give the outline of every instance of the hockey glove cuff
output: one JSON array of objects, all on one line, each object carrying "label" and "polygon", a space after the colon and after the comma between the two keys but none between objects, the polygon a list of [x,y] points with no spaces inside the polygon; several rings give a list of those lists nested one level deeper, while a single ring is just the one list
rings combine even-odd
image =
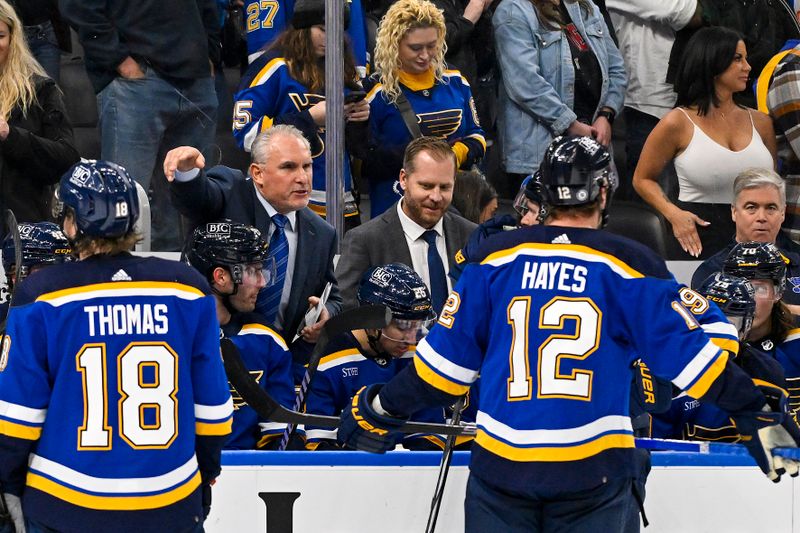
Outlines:
[{"label": "hockey glove cuff", "polygon": [[380,414],[372,407],[373,399],[377,396],[383,386],[382,384],[374,384],[362,388],[353,396],[350,407],[343,410],[337,436],[339,442],[350,448],[376,453],[383,453],[394,448],[400,436],[396,431],[406,423],[407,419]]},{"label": "hockey glove cuff", "polygon": [[777,387],[764,385],[759,386],[767,401],[761,411],[755,412],[742,412],[731,415],[742,438],[743,443],[760,468],[771,481],[778,483],[783,474],[787,473],[793,477],[797,476],[800,469],[800,463],[796,460],[773,455],[773,449],[781,447],[797,447],[800,443],[800,430],[788,409],[788,397],[785,391]]}]

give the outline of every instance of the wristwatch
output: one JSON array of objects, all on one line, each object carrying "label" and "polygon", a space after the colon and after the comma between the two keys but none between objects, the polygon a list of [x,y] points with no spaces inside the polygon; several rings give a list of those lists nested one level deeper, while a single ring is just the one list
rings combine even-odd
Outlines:
[{"label": "wristwatch", "polygon": [[616,114],[615,111],[609,108],[604,108],[597,112],[597,117],[604,117],[608,120],[609,124],[613,125]]}]

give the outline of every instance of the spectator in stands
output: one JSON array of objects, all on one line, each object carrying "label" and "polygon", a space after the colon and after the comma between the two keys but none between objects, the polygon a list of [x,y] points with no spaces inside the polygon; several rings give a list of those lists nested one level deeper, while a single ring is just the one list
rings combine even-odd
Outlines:
[{"label": "spectator in stands", "polygon": [[447,275],[454,254],[465,244],[476,224],[447,211],[452,199],[456,169],[456,155],[445,140],[432,137],[422,137],[413,140],[406,148],[399,181],[404,196],[382,215],[345,234],[342,245],[342,254],[337,266],[336,275],[341,289],[345,307],[356,307],[356,294],[359,281],[364,272],[375,266],[395,262],[410,266],[423,280],[431,292],[435,312],[440,312],[452,285]]},{"label": "spectator in stands", "polygon": [[31,52],[50,78],[59,84],[61,54],[62,50],[70,52],[71,48],[69,29],[60,16],[58,9],[57,0],[10,0],[11,4],[16,10],[23,24],[26,39]]},{"label": "spectator in stands", "polygon": [[501,73],[498,107],[499,134],[503,147],[503,166],[516,188],[523,178],[537,170],[547,148],[554,137],[567,133],[582,136],[593,136],[606,147],[611,143],[611,127],[615,117],[622,109],[626,80],[623,62],[597,6],[589,0],[505,0],[496,9],[493,19],[497,55]]},{"label": "spectator in stands", "polygon": [[[216,303],[216,312],[222,334],[234,343],[254,380],[287,408],[292,408],[294,401],[294,388],[292,378],[292,358],[284,339],[267,324],[263,315],[254,312],[258,293],[266,284],[262,265],[268,256],[268,244],[257,229],[249,225],[229,222],[217,222],[200,226],[194,232],[187,247],[187,261],[206,278],[212,290]],[[234,393],[234,409],[232,430],[224,446],[229,449],[275,449],[286,425],[262,419],[238,394]]]},{"label": "spectator in stands", "polygon": [[[291,124],[301,130],[311,144],[313,161],[313,187],[308,207],[321,216],[326,216],[326,150],[325,127],[326,113],[324,57],[325,51],[324,0],[300,0],[295,6],[292,23],[265,52],[251,64],[241,83],[242,90],[234,96],[233,133],[239,146],[249,152],[258,133],[276,124]],[[360,144],[366,147],[367,123],[369,116],[369,105],[359,84],[352,54],[346,40],[343,46],[345,93],[359,99],[345,104],[346,125],[345,129],[346,145]],[[344,151],[344,211],[345,229],[355,227],[359,222],[359,213],[352,192],[349,153]]]},{"label": "spectator in stands", "polygon": [[276,277],[270,286],[260,290],[256,308],[284,338],[292,339],[301,323],[309,305],[316,306],[327,282],[332,284],[329,298],[317,324],[307,326],[300,332],[302,337],[291,347],[299,359],[308,352],[308,343],[315,343],[326,319],[340,310],[341,300],[333,272],[333,258],[337,248],[335,230],[307,207],[311,191],[312,158],[308,141],[299,130],[289,125],[277,125],[259,134],[252,146],[249,176],[245,177],[239,170],[218,166],[204,172],[205,160],[198,148],[187,146],[171,150],[164,160],[164,170],[176,208],[196,225],[224,218],[256,227],[264,235],[270,235],[270,249],[276,263]]},{"label": "spectator in stands", "polygon": [[0,0],[0,146],[2,150],[2,164],[0,168],[0,207],[13,210],[19,222],[36,222],[49,219],[51,215],[52,186],[58,182],[62,174],[80,159],[74,144],[72,128],[66,113],[61,92],[54,81],[46,76],[45,72],[33,56],[26,42],[22,24],[13,7],[4,0]]},{"label": "spectator in stands", "polygon": [[724,248],[701,264],[694,273],[691,284],[693,288],[697,288],[712,274],[721,270],[724,260],[737,243],[752,241],[776,244],[788,261],[787,279],[791,289],[784,292],[784,302],[794,307],[793,312],[800,315],[800,247],[780,231],[786,209],[784,180],[771,169],[749,169],[739,174],[733,182],[734,200],[731,206],[731,215],[735,224],[735,235],[733,240]]},{"label": "spectator in stands", "polygon": [[464,76],[470,85],[474,86],[477,80],[479,58],[482,62],[486,55],[492,56],[491,29],[491,15],[488,11],[493,0],[431,0],[434,5],[443,12],[446,28],[445,38],[446,48],[445,59],[449,67],[458,69]]},{"label": "spectator in stands", "polygon": [[454,188],[451,209],[455,209],[461,216],[477,224],[481,223],[494,216],[498,207],[498,195],[494,188],[478,170],[457,172]]},{"label": "spectator in stands", "polygon": [[607,0],[606,4],[618,38],[619,48],[624,61],[628,79],[624,110],[625,126],[625,144],[627,176],[620,183],[615,195],[615,200],[630,200],[635,197],[631,182],[646,138],[661,118],[674,107],[676,96],[672,85],[666,82],[665,76],[676,31],[689,25],[700,25],[700,8],[697,0]]},{"label": "spectator in stands", "polygon": [[[399,0],[391,6],[382,20],[378,29],[374,65],[377,72],[366,81],[371,110],[370,121],[370,152],[364,162],[363,173],[370,184],[371,218],[377,217],[397,201],[402,194],[398,187],[397,177],[402,165],[404,148],[412,139],[422,136],[435,136],[447,140],[456,156],[457,168],[470,169],[485,153],[485,141],[477,116],[469,84],[458,71],[446,69],[444,58],[445,21],[441,12],[429,0]],[[355,289],[356,278],[351,281]]]},{"label": "spectator in stands", "polygon": [[800,41],[790,41],[782,52],[773,57],[758,78],[756,89],[759,111],[768,112],[773,119],[778,147],[777,152],[780,159],[779,170],[785,180],[787,204],[786,215],[783,225],[783,230],[794,242],[800,242],[800,104],[800,76]]},{"label": "spectator in stands", "polygon": [[[668,220],[685,258],[708,258],[727,243],[736,230],[730,214],[734,178],[747,168],[775,168],[775,139],[771,121],[767,115],[734,103],[733,94],[744,89],[751,69],[747,61],[747,51],[739,34],[724,27],[703,28],[692,38],[681,63],[675,84],[678,107],[663,118],[648,137],[634,175],[633,185],[640,196]],[[680,190],[678,199],[674,204],[665,195],[658,182],[658,178],[666,163],[674,159]]]},{"label": "spectator in stands", "polygon": [[217,101],[212,74],[212,64],[219,64],[219,18],[215,0],[60,0],[61,14],[77,32],[84,50],[87,72],[97,95],[102,158],[122,165],[148,192],[151,188],[152,246],[154,250],[180,250],[183,240],[180,217],[170,203],[168,189],[159,164],[167,151],[181,145],[197,146],[205,152],[211,148],[215,134]]},{"label": "spectator in stands", "polygon": [[[375,330],[363,329],[347,332],[331,340],[321,360],[310,389],[307,402],[307,410],[316,414],[338,415],[350,404],[352,396],[364,386],[378,383],[395,376],[412,362],[416,344],[433,324],[436,318],[429,291],[418,274],[405,264],[394,263],[371,268],[362,276],[357,293],[359,305],[384,305],[390,309],[393,318],[385,328]],[[342,446],[336,442],[336,430],[328,430],[306,425],[307,447],[313,450],[338,449]],[[411,434],[403,438],[403,447],[420,450],[442,449],[444,443],[440,435]],[[444,423],[444,411],[440,408],[420,410],[411,417],[416,421]]]}]

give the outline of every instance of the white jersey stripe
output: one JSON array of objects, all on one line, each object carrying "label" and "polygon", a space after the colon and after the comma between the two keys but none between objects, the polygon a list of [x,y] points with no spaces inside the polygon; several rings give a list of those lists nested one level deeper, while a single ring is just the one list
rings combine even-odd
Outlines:
[{"label": "white jersey stripe", "polygon": [[288,347],[286,344],[284,339],[276,332],[266,327],[258,325],[247,325],[241,329],[237,335],[262,335],[269,336],[279,345],[284,349],[288,351]]},{"label": "white jersey stripe", "polygon": [[707,334],[722,335],[726,335],[738,339],[738,332],[735,326],[728,322],[713,322],[715,323],[702,324],[701,327]]},{"label": "white jersey stripe", "polygon": [[439,372],[448,378],[463,384],[471,384],[477,379],[478,371],[458,365],[448,360],[438,353],[427,343],[425,338],[417,346],[417,355],[431,368]]},{"label": "white jersey stripe", "polygon": [[40,473],[52,478],[59,482],[71,485],[82,491],[120,495],[140,495],[165,491],[190,479],[198,471],[198,465],[194,454],[187,462],[175,469],[162,475],[143,478],[101,478],[88,475],[46,458],[32,454],[29,467],[30,471]]},{"label": "white jersey stripe", "polygon": [[709,341],[695,356],[691,361],[675,379],[673,379],[673,383],[682,390],[686,390],[696,379],[699,375],[703,373],[713,359],[720,353],[720,349],[713,342]]},{"label": "white jersey stripe", "polygon": [[31,424],[43,424],[45,420],[47,412],[47,409],[36,409],[4,401],[0,401],[0,416],[19,421]]},{"label": "white jersey stripe", "polygon": [[229,396],[227,401],[223,404],[219,405],[210,405],[194,404],[194,413],[196,418],[199,419],[209,421],[226,419],[232,415],[233,411],[233,405],[232,398]]},{"label": "white jersey stripe", "polygon": [[118,289],[114,288],[93,290],[84,292],[80,292],[58,297],[50,298],[41,298],[36,301],[47,303],[55,308],[66,304],[100,298],[109,298],[144,297],[175,297],[187,300],[195,300],[204,297],[202,293],[186,291],[175,288],[159,287],[134,287],[128,288],[122,287]]},{"label": "white jersey stripe", "polygon": [[632,279],[642,277],[633,275],[616,263],[601,255],[594,253],[590,253],[559,246],[555,246],[552,248],[543,248],[521,247],[510,253],[506,254],[492,254],[491,259],[487,259],[481,264],[486,264],[497,267],[512,262],[521,256],[546,257],[544,258],[553,257],[561,259],[565,257],[584,261],[604,264],[619,276],[625,279]]},{"label": "white jersey stripe", "polygon": [[521,446],[530,445],[564,445],[577,444],[594,439],[608,432],[616,432],[633,433],[630,418],[626,416],[606,416],[584,425],[576,427],[563,429],[552,429],[518,430],[494,419],[483,411],[479,411],[476,418],[477,425],[493,436],[500,438],[512,444]]},{"label": "white jersey stripe", "polygon": [[339,357],[327,362],[319,364],[317,371],[321,372],[329,369],[334,368],[340,365],[352,362],[362,361],[367,358],[360,354],[353,354],[350,355]]}]

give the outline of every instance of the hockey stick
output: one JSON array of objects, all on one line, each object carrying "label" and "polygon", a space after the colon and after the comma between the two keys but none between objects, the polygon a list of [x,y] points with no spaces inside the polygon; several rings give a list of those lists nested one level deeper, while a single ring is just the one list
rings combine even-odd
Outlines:
[{"label": "hockey stick", "polygon": [[[705,454],[711,454],[748,455],[749,453],[744,445],[733,443],[722,443],[699,441],[686,441],[666,439],[640,438],[636,438],[636,447],[653,451],[691,452]],[[775,455],[796,460],[800,460],[800,448],[782,447],[784,448],[774,448],[771,452]]]},{"label": "hockey stick", "polygon": [[[296,396],[293,410],[299,412],[304,410],[307,395],[311,380],[316,372],[320,361],[330,339],[334,338],[345,332],[360,329],[379,329],[384,327],[391,321],[391,312],[386,306],[371,305],[357,308],[331,317],[324,325],[317,342],[309,358],[307,368]],[[286,449],[290,439],[296,428],[295,424],[289,423],[283,433],[278,450],[282,451]]]},{"label": "hockey stick", "polygon": [[[426,533],[434,533],[448,474],[456,439],[455,435],[449,435],[446,440],[445,446],[439,469],[439,475],[437,481],[426,528]],[[466,399],[466,395],[459,398],[454,407],[451,422],[452,426],[457,426],[460,422],[462,412],[465,406]]]},{"label": "hockey stick", "polygon": [[[306,424],[329,428],[337,428],[340,421],[339,417],[312,414],[299,412],[285,408],[255,382],[243,362],[236,346],[230,339],[221,339],[221,350],[226,372],[229,380],[243,398],[262,418],[280,423]],[[476,431],[475,425],[467,425],[455,426],[443,424],[412,422],[408,422],[398,430],[404,433],[431,433],[445,435],[474,435]]]}]

